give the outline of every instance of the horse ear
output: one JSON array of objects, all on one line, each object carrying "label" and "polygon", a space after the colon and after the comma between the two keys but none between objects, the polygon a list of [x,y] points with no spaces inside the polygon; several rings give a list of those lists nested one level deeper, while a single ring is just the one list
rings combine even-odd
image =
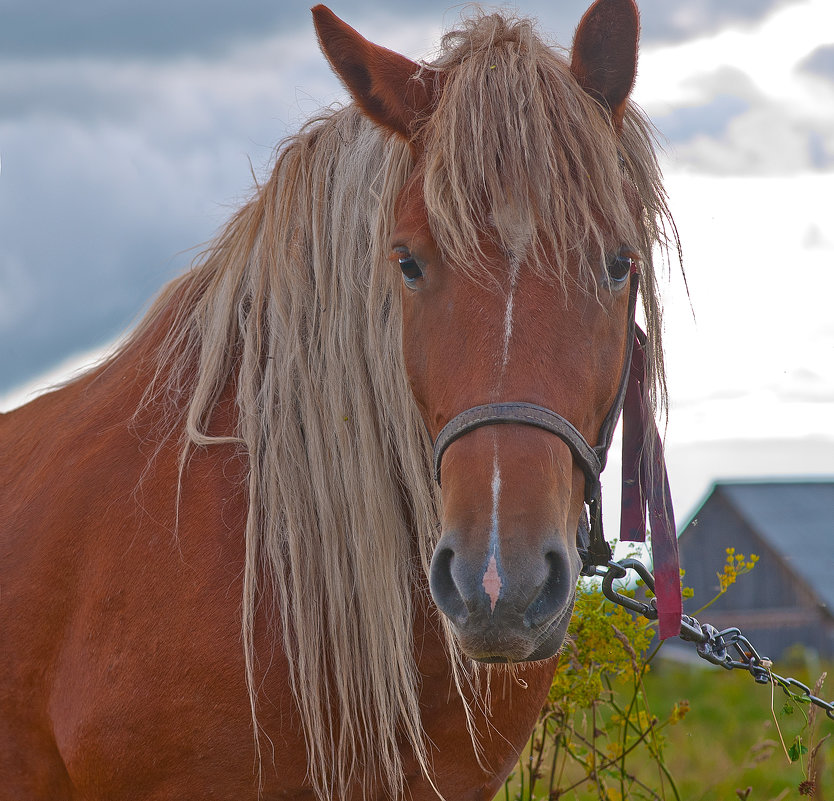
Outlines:
[{"label": "horse ear", "polygon": [[406,139],[412,139],[420,122],[432,105],[435,87],[434,72],[421,69],[420,65],[397,53],[370,42],[345,23],[323,5],[317,5],[312,10],[316,30],[322,51],[335,71],[364,113],[375,122]]},{"label": "horse ear", "polygon": [[636,74],[639,27],[639,13],[634,0],[597,0],[584,15],[577,28],[572,48],[571,71],[585,91],[610,111],[613,123],[618,131],[621,127],[627,99],[632,89]]}]

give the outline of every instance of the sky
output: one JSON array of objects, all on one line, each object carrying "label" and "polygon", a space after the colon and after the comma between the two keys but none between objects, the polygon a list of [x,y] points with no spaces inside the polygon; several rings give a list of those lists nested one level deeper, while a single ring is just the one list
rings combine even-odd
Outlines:
[{"label": "sky", "polygon": [[[0,0],[0,409],[9,408],[98,354],[133,324],[164,283],[183,271],[206,242],[267,171],[277,143],[321,107],[346,99],[316,46],[308,4],[268,0],[73,0]],[[635,96],[660,130],[667,186],[682,239],[688,290],[674,266],[666,282],[666,343],[671,401],[666,439],[671,483],[682,522],[716,478],[834,474],[834,5],[830,0],[641,0],[642,40]],[[463,7],[432,0],[416,3],[339,0],[331,8],[370,39],[415,58],[431,57],[443,30],[454,25]],[[586,4],[583,0],[519,0],[518,11],[537,17],[547,37],[567,47]],[[606,503],[616,515],[616,454],[606,472]]]}]

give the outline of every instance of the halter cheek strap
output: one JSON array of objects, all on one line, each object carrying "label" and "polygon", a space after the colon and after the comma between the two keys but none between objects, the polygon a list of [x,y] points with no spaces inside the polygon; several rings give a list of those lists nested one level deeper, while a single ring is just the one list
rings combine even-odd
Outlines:
[{"label": "halter cheek strap", "polygon": [[[589,520],[580,520],[579,539],[584,575],[595,575],[595,566],[608,564],[613,552],[603,536],[600,475],[605,466],[615,427],[622,412],[624,417],[621,539],[625,541],[645,541],[647,505],[652,526],[652,549],[661,639],[676,635],[680,632],[681,599],[678,556],[674,517],[660,438],[652,416],[648,412],[645,375],[645,334],[636,326],[635,315],[639,278],[633,268],[629,290],[627,349],[617,394],[600,428],[596,446],[591,446],[573,424],[556,412],[534,404],[522,402],[505,402],[471,407],[452,418],[439,433],[434,443],[433,466],[435,480],[440,484],[442,457],[447,448],[457,439],[482,426],[511,423],[536,427],[554,434],[567,444],[574,459],[585,475],[585,499],[589,512]],[[651,459],[647,459],[644,444]]]},{"label": "halter cheek strap", "polygon": [[662,443],[653,417],[649,412],[645,368],[645,334],[637,327],[635,334],[634,346],[623,410],[622,483],[620,540],[626,542],[644,542],[646,534],[647,510],[651,533],[652,564],[655,579],[660,639],[680,634],[682,607],[679,557],[674,514]]}]

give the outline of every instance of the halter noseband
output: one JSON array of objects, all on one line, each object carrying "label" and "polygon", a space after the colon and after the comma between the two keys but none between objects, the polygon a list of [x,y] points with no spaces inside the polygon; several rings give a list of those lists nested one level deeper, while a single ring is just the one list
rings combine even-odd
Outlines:
[{"label": "halter noseband", "polygon": [[[591,519],[581,518],[579,534],[582,574],[593,576],[597,565],[606,565],[612,558],[612,550],[603,536],[600,475],[605,466],[615,427],[625,405],[621,541],[643,541],[645,536],[647,500],[652,524],[652,548],[659,612],[661,639],[680,632],[681,599],[677,547],[674,518],[660,439],[653,421],[647,411],[645,391],[644,333],[636,326],[635,315],[639,281],[638,273],[633,268],[630,280],[626,353],[617,394],[601,426],[595,446],[591,446],[574,425],[560,414],[544,407],[524,402],[504,402],[471,407],[452,418],[440,431],[434,443],[433,456],[434,479],[440,484],[442,457],[447,448],[457,439],[482,426],[509,423],[531,426],[551,432],[565,442],[585,476],[585,498]],[[645,438],[650,441],[655,463],[649,465],[643,458],[642,450]]]}]

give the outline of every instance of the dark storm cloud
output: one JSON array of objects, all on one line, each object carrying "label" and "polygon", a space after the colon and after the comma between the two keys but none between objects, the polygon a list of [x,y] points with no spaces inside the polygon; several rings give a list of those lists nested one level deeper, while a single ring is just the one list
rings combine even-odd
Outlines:
[{"label": "dark storm cloud", "polygon": [[166,57],[185,54],[221,53],[235,40],[261,37],[265,33],[300,27],[308,11],[303,5],[277,1],[249,0],[85,0],[58,3],[54,0],[4,0],[0,5],[0,53],[4,57],[62,57],[83,55],[127,58],[144,57]]},{"label": "dark storm cloud", "polygon": [[199,197],[211,178],[211,161],[194,153],[166,163],[137,135],[115,132],[93,132],[66,121],[43,128],[29,124],[13,133],[0,126],[4,158],[0,198],[0,388],[8,388],[37,373],[63,355],[102,344],[124,330],[163,282],[184,269],[190,255],[177,253],[210,235],[212,221]]},{"label": "dark storm cloud", "polygon": [[109,120],[135,116],[138,107],[145,105],[146,99],[153,91],[151,87],[131,86],[127,92],[114,76],[98,67],[85,77],[78,69],[70,70],[56,66],[48,70],[27,69],[18,61],[15,68],[0,70],[0,120],[18,121],[38,114],[55,118],[75,118],[87,124],[95,124]]},{"label": "dark storm cloud", "polygon": [[[60,2],[53,0],[0,0],[0,57],[40,57],[101,56],[120,58],[164,58],[192,54],[206,55],[223,53],[235,42],[311,29],[309,8],[313,3],[273,0],[83,0]],[[677,41],[718,30],[725,25],[755,21],[789,0],[692,0],[682,3],[667,0],[640,0],[644,41]],[[378,0],[331,1],[334,11],[352,23],[377,15],[406,21],[416,14],[433,14],[447,23],[453,23],[461,4],[448,0],[425,0],[418,4],[405,0],[395,0],[380,4]],[[520,1],[516,4],[522,12],[540,16],[566,45],[587,4],[586,0],[564,0],[560,4],[547,0]]]},{"label": "dark storm cloud", "polygon": [[231,46],[223,56],[191,55],[159,59],[84,53],[69,57],[70,46],[42,58],[0,53],[0,267],[0,393],[40,373],[69,354],[102,345],[126,329],[165,282],[186,268],[195,251],[188,250],[208,240],[251,185],[250,166],[261,177],[274,145],[315,108],[332,101],[338,87],[316,47],[310,29],[303,38],[275,37]]}]

